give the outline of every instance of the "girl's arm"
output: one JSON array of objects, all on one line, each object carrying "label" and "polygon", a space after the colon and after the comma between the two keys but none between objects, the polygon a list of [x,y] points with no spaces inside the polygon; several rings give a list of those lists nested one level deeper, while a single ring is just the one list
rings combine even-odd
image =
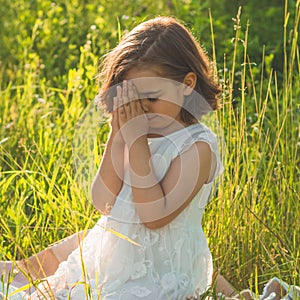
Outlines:
[{"label": "girl's arm", "polygon": [[125,143],[119,130],[119,125],[117,112],[119,112],[115,104],[114,106],[114,110],[112,114],[111,130],[100,165],[92,184],[92,188],[91,192],[93,203],[97,210],[99,210],[102,215],[108,215],[116,200],[116,198],[119,193],[121,189],[123,184],[124,168],[124,153]]},{"label": "girl's arm", "polygon": [[100,213],[104,215],[108,215],[115,202],[117,196],[122,188],[123,182],[124,156],[124,144],[120,144],[119,146],[113,142],[114,141],[110,138],[107,143],[101,163],[96,175],[92,184],[92,198],[95,208],[100,211]]},{"label": "girl's arm", "polygon": [[133,200],[140,218],[146,227],[152,229],[156,229],[170,223],[192,200],[201,188],[208,180],[211,168],[211,150],[208,144],[204,142],[196,142],[187,150],[181,155],[175,158],[171,164],[166,174],[162,180],[158,182],[153,166],[147,136],[149,129],[148,121],[142,107],[141,102],[132,100],[137,99],[134,94],[134,88],[131,82],[123,81],[123,90],[119,87],[118,101],[119,105],[119,110],[118,117],[122,136],[128,147],[129,153],[129,169]]},{"label": "girl's arm", "polygon": [[211,153],[210,146],[204,142],[196,142],[186,151],[181,155],[175,158],[171,164],[166,174],[159,183],[150,160],[151,155],[146,138],[140,137],[132,146],[129,152],[130,174],[133,198],[140,218],[146,227],[152,229],[156,229],[164,226],[169,223],[182,212],[208,180],[211,168]]}]

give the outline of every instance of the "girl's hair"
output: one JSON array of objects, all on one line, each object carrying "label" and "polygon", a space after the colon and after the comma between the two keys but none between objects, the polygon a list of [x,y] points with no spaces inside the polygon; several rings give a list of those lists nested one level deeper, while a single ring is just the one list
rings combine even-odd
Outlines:
[{"label": "girl's hair", "polygon": [[[113,105],[112,100],[115,95],[115,89],[110,88],[122,82],[128,71],[134,67],[156,67],[162,72],[161,77],[168,78],[182,83],[184,78],[189,72],[194,72],[197,76],[197,82],[194,90],[203,97],[208,104],[211,110],[215,110],[219,108],[219,101],[218,96],[220,89],[215,80],[211,74],[211,65],[209,59],[191,33],[182,25],[178,21],[171,17],[158,17],[142,23],[125,35],[117,46],[110,52],[106,55],[102,63],[101,72],[98,79],[102,84],[99,91],[99,95],[98,99],[104,104],[106,110],[111,113],[113,109]],[[200,116],[205,113],[198,108],[198,113],[194,114],[183,108],[181,110],[181,118],[187,124],[195,123]],[[191,99],[185,99],[185,101],[194,102],[189,106],[194,108],[201,105],[196,101],[200,99],[194,95]]]}]

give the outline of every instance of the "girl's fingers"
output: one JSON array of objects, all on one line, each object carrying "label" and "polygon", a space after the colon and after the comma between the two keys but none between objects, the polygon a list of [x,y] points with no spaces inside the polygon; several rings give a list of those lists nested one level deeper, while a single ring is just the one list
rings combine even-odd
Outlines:
[{"label": "girl's fingers", "polygon": [[134,101],[138,99],[139,98],[137,93],[135,89],[134,90],[134,86],[132,82],[133,81],[128,81],[128,96],[130,100],[130,101]]},{"label": "girl's fingers", "polygon": [[118,99],[119,98],[115,97],[113,99],[113,113],[115,113],[118,107]]},{"label": "girl's fingers", "polygon": [[136,101],[131,100],[130,105],[129,104],[130,108],[131,118],[134,118],[137,114],[137,112],[135,103]]},{"label": "girl's fingers", "polygon": [[118,130],[118,123],[119,125],[118,120],[117,107],[117,103],[118,99],[119,98],[115,97],[113,99],[113,108],[112,115],[111,119],[110,124],[113,129],[114,130]]},{"label": "girl's fingers", "polygon": [[124,104],[127,104],[128,102],[128,91],[127,82],[125,79],[123,82],[122,96],[124,101]]},{"label": "girl's fingers", "polygon": [[123,90],[121,86],[117,86],[117,111],[119,122],[119,124],[123,124],[126,119],[126,113],[124,105],[123,96]]},{"label": "girl's fingers", "polygon": [[126,118],[129,119],[131,118],[131,107],[129,103],[128,103],[124,105],[125,115],[126,113]]},{"label": "girl's fingers", "polygon": [[139,106],[139,101],[140,103],[139,96],[135,87],[132,81],[129,81],[128,85],[129,85],[128,89],[129,93],[129,96],[132,102],[132,107],[134,110],[135,114],[140,114],[144,112],[142,111],[140,111]]},{"label": "girl's fingers", "polygon": [[117,88],[117,96],[119,99],[122,95],[122,88],[119,86],[117,86],[116,90]]},{"label": "girl's fingers", "polygon": [[141,100],[137,100],[136,102],[138,102],[136,104],[137,108],[137,112],[140,114],[144,114],[145,113],[143,108],[142,105]]},{"label": "girl's fingers", "polygon": [[128,97],[128,85],[126,80],[124,80],[123,83],[123,87],[122,94],[123,104],[125,108],[125,113],[127,118],[130,118],[131,114],[131,109],[129,100],[131,100]]},{"label": "girl's fingers", "polygon": [[133,117],[137,114],[136,111],[137,113],[136,106],[136,97],[134,97],[134,93],[133,93],[131,81],[128,81],[127,84],[128,92],[128,96],[130,103],[130,108],[132,117]]},{"label": "girl's fingers", "polygon": [[139,100],[137,100],[133,101],[133,103],[134,109],[137,115],[141,114],[140,113],[138,108],[138,104]]},{"label": "girl's fingers", "polygon": [[116,105],[115,109],[117,114],[121,113],[120,112],[120,107],[121,109],[122,102],[120,101],[122,96],[122,88],[119,86],[117,86],[117,92],[116,101]]},{"label": "girl's fingers", "polygon": [[127,120],[128,120],[138,115],[144,114],[144,111],[142,107],[141,103],[139,99],[139,96],[135,87],[131,81],[124,80],[123,83],[123,87],[118,86],[117,89],[117,99],[118,99],[117,103],[119,118],[121,118],[123,123]]},{"label": "girl's fingers", "polygon": [[123,123],[125,118],[126,118],[126,114],[122,99],[122,97],[118,97],[118,114],[119,120],[120,118]]},{"label": "girl's fingers", "polygon": [[127,84],[125,80],[123,82],[122,89],[121,98],[122,96],[123,105],[124,105],[128,103],[128,95],[127,95],[128,93]]}]

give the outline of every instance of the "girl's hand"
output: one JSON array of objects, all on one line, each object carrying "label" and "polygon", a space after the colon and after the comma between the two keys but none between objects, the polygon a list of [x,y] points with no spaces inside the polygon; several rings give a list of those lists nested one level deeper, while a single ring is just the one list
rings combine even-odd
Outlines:
[{"label": "girl's hand", "polygon": [[113,142],[119,145],[120,143],[121,145],[125,144],[125,142],[120,131],[119,120],[119,105],[118,98],[122,96],[121,95],[117,89],[117,96],[113,98],[113,107],[112,118],[110,124],[111,129],[109,138],[112,139]]},{"label": "girl's hand", "polygon": [[121,95],[118,99],[118,118],[120,130],[122,134],[124,140],[126,144],[130,147],[136,140],[142,136],[146,136],[149,129],[148,120],[144,111],[136,89],[131,81],[126,81],[126,79],[123,83],[123,88],[117,87],[118,91],[117,94]]}]

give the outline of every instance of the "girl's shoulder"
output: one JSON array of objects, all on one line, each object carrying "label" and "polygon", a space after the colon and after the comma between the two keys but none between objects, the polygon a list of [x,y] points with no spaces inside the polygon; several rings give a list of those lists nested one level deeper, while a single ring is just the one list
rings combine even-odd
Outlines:
[{"label": "girl's shoulder", "polygon": [[208,144],[213,154],[213,163],[215,166],[215,170],[214,174],[211,179],[213,179],[223,173],[224,169],[219,149],[221,149],[219,141],[223,140],[215,134],[212,129],[201,123],[197,123],[187,127],[183,131],[178,133],[180,136],[177,141],[174,139],[177,149],[177,155],[181,155],[181,154],[189,149],[194,143],[199,142],[204,142]]},{"label": "girl's shoulder", "polygon": [[211,129],[202,123],[198,123],[188,126],[164,136],[156,138],[149,138],[150,149],[154,165],[156,165],[158,177],[162,179],[169,167],[174,160],[190,149],[193,144],[197,142],[204,142],[208,144],[213,154],[214,162],[216,166],[215,171],[213,178],[221,174],[224,169],[218,149],[219,149],[218,137]]},{"label": "girl's shoulder", "polygon": [[194,137],[194,138],[199,137],[199,138],[204,137],[202,138],[210,139],[215,142],[217,141],[217,137],[215,133],[208,127],[201,123],[196,123],[194,124],[193,124],[170,133],[164,136],[152,138],[148,138],[149,141],[158,141],[169,140],[173,141],[175,140],[186,139]]},{"label": "girl's shoulder", "polygon": [[182,151],[190,146],[196,142],[200,141],[205,142],[209,145],[212,151],[216,153],[218,152],[218,140],[217,136],[210,128],[205,125],[201,123],[197,123],[184,128],[184,129],[179,132],[178,133],[177,138],[174,139],[175,143],[177,142],[177,144],[181,150]]},{"label": "girl's shoulder", "polygon": [[[173,153],[174,157],[184,152],[190,148],[194,143],[199,141],[206,142],[210,147],[213,152],[218,156],[218,150],[219,146],[218,139],[217,135],[208,127],[202,123],[196,123],[185,127],[184,127],[167,135],[161,137],[155,138],[148,138],[149,142],[154,149],[160,148],[164,155],[168,154]],[[173,151],[164,151],[165,149],[171,150]]]},{"label": "girl's shoulder", "polygon": [[208,143],[212,147],[218,147],[218,139],[216,134],[208,127],[202,123],[196,123],[183,128],[174,133],[173,139],[171,140],[175,141],[179,141],[177,142],[189,145],[193,144],[195,142],[200,141],[204,141]]}]

